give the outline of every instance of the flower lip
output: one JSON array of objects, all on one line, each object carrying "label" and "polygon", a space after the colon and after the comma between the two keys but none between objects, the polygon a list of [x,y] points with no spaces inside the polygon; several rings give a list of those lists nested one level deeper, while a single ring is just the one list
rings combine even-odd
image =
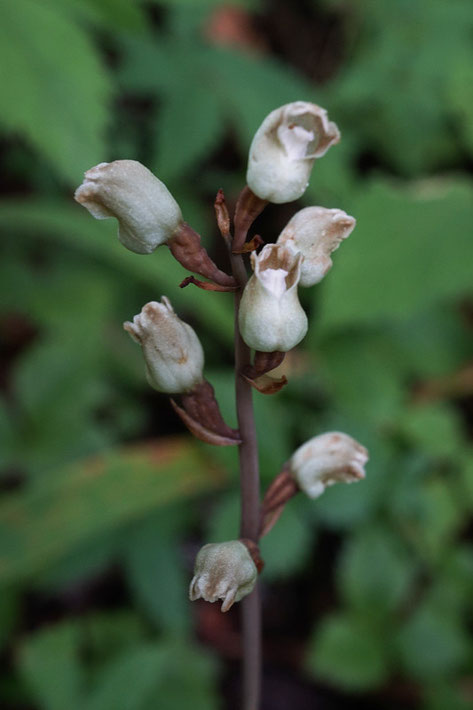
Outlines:
[{"label": "flower lip", "polygon": [[323,156],[331,146],[339,142],[340,134],[336,124],[328,120],[327,111],[317,105],[302,101],[286,105],[283,114],[283,119],[277,130],[278,137],[290,158],[295,160],[300,159],[307,159],[311,160]]},{"label": "flower lip", "polygon": [[[274,271],[279,273],[279,277],[276,277],[283,289],[279,288],[279,295],[286,293],[296,288],[299,280],[302,261],[302,256],[299,252],[295,253],[286,245],[278,244],[266,244],[259,253],[253,252],[251,255],[251,263],[256,277],[264,287],[272,293],[272,289],[268,287],[268,283],[274,283]],[[267,271],[273,272],[271,276],[265,278],[263,274]],[[281,272],[286,272],[283,280]]]}]

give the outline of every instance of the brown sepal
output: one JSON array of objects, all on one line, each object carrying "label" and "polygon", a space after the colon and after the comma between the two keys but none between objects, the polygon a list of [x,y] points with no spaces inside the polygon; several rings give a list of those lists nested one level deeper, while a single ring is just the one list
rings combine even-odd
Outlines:
[{"label": "brown sepal", "polygon": [[226,424],[222,416],[211,384],[204,380],[190,392],[181,395],[182,408],[171,399],[173,407],[191,432],[198,438],[209,443],[221,446],[236,445],[241,443],[239,431],[233,429]]},{"label": "brown sepal", "polygon": [[243,378],[253,387],[262,394],[269,395],[279,392],[287,383],[287,379],[285,375],[278,379],[267,375],[263,375],[255,379],[251,379],[251,378],[242,373]]},{"label": "brown sepal", "polygon": [[206,250],[202,245],[200,235],[191,228],[187,223],[183,222],[170,238],[167,243],[174,257],[188,270],[210,279],[219,284],[225,286],[235,286],[236,283],[233,277],[220,270],[209,256]]},{"label": "brown sepal", "polygon": [[264,567],[264,562],[261,556],[260,551],[258,546],[255,542],[248,538],[239,538],[239,541],[243,543],[247,548],[250,554],[259,574],[261,573]]},{"label": "brown sepal", "polygon": [[237,439],[223,436],[215,432],[208,429],[194,419],[171,398],[170,400],[174,410],[178,415],[189,430],[194,436],[203,442],[218,446],[227,446],[240,444],[242,442]]},{"label": "brown sepal", "polygon": [[241,373],[244,378],[258,391],[263,394],[274,394],[281,390],[287,383],[287,379],[284,375],[280,378],[274,378],[266,374],[280,365],[284,359],[285,353],[280,351],[266,352],[256,351],[254,358],[253,365],[247,366]]},{"label": "brown sepal", "polygon": [[194,276],[190,275],[183,280],[179,285],[180,288],[184,288],[191,284],[192,284],[203,290],[218,292],[233,292],[238,290],[239,286],[225,286],[211,282],[206,282],[196,279]]},{"label": "brown sepal", "polygon": [[270,485],[263,499],[260,510],[260,538],[270,531],[281,515],[287,502],[298,493],[299,489],[297,483],[291,474],[288,465],[286,464]]},{"label": "brown sepal", "polygon": [[264,241],[260,235],[256,235],[249,241],[244,243],[243,247],[240,249],[231,251],[234,254],[245,254],[254,251],[264,244]]},{"label": "brown sepal", "polygon": [[234,221],[235,229],[235,234],[232,247],[233,251],[237,253],[243,248],[249,228],[257,217],[269,202],[260,198],[255,195],[247,185],[241,192],[236,205]]},{"label": "brown sepal", "polygon": [[231,241],[231,226],[230,217],[226,203],[225,196],[223,190],[219,189],[217,193],[214,205],[218,228],[227,245],[230,245]]}]

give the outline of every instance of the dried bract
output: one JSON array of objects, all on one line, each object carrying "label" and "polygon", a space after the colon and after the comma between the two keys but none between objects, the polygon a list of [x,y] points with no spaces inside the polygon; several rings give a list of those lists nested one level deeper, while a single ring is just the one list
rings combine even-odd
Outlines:
[{"label": "dried bract", "polygon": [[337,143],[340,139],[340,134],[335,123],[329,121],[326,110],[312,103],[297,101],[283,106],[271,112],[265,119],[257,131],[250,146],[247,176],[247,183],[252,192],[260,198],[275,203],[285,203],[298,199],[306,190],[315,159],[324,155],[332,144]]},{"label": "dried bract", "polygon": [[301,286],[308,287],[320,282],[333,265],[330,254],[337,249],[342,241],[348,237],[356,225],[356,220],[339,209],[328,209],[321,207],[307,207],[297,212],[288,223],[278,238],[277,243],[287,246],[295,254],[299,252],[303,255],[300,284]]},{"label": "dried bract", "polygon": [[75,200],[84,206],[96,219],[117,218],[119,225],[118,237],[122,244],[131,251],[141,254],[149,254],[169,239],[183,221],[179,206],[164,184],[139,162],[132,160],[119,160],[109,163],[101,163],[86,172],[84,181],[75,192]]},{"label": "dried bract", "polygon": [[296,450],[289,462],[289,469],[301,489],[311,498],[317,498],[324,492],[325,488],[339,482],[351,483],[363,479],[365,475],[364,466],[368,460],[368,451],[353,438],[341,432],[328,432],[311,439]]},{"label": "dried bract", "polygon": [[234,603],[239,601],[253,590],[258,574],[256,566],[246,546],[237,539],[229,542],[206,544],[198,553],[195,564],[194,575],[190,585],[189,596],[192,602],[201,597],[207,601],[214,602],[220,599],[223,600],[221,610],[226,613]]},{"label": "dried bract", "polygon": [[158,391],[168,393],[181,393],[190,391],[203,380],[204,353],[200,342],[194,330],[176,315],[169,300],[162,296],[161,303],[151,302],[145,305],[140,313],[134,317],[133,322],[124,322],[124,328],[142,347],[145,360],[148,383]]}]

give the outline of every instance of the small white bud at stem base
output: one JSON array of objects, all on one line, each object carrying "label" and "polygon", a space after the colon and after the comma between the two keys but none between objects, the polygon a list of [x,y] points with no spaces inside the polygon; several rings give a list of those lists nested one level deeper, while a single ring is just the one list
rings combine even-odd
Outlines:
[{"label": "small white bud at stem base", "polygon": [[258,572],[255,564],[246,546],[238,540],[228,542],[207,544],[198,553],[195,564],[194,576],[191,582],[189,590],[189,597],[192,602],[201,597],[206,601],[214,602],[220,599],[223,603],[221,609],[224,612],[228,611],[234,603],[239,601],[253,590],[257,577]]}]

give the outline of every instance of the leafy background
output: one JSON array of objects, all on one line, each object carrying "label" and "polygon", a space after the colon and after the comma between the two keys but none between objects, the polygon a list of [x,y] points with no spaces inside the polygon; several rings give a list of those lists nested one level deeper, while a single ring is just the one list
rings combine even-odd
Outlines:
[{"label": "leafy background", "polygon": [[146,302],[167,293],[182,316],[198,329],[206,350],[208,372],[229,422],[233,417],[231,302],[226,296],[176,288],[184,273],[163,249],[148,259],[126,252],[118,243],[113,222],[96,222],[71,199],[84,170],[99,162],[127,157],[143,161],[165,181],[217,257],[223,256],[212,219],[212,198],[220,186],[233,204],[243,183],[248,144],[261,119],[277,105],[302,98],[326,106],[342,130],[343,141],[318,163],[301,204],[269,208],[255,226],[268,242],[275,239],[294,209],[308,203],[343,208],[358,218],[358,228],[335,256],[335,266],[321,285],[302,294],[311,323],[310,334],[288,361],[289,386],[277,397],[256,399],[263,481],[266,486],[295,446],[316,433],[335,428],[348,431],[371,449],[367,480],[356,487],[334,487],[318,501],[295,500],[263,543],[265,644],[264,708],[416,708],[435,710],[471,708],[473,693],[473,549],[472,545],[473,303],[471,297],[473,198],[473,9],[470,0],[268,0],[131,2],[127,0],[5,0],[0,4],[1,258],[0,541],[0,697],[5,710],[161,710],[237,708],[239,688],[238,610],[222,616],[215,605],[187,603],[186,590],[195,553],[202,542],[235,537],[238,515],[235,453],[197,445],[181,428],[165,398],[148,390],[138,350],[120,328]]}]

